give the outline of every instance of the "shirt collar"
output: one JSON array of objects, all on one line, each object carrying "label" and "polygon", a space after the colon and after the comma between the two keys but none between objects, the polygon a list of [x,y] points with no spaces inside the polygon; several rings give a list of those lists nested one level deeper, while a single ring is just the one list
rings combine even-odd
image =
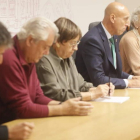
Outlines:
[{"label": "shirt collar", "polygon": [[103,28],[108,39],[109,40],[112,36],[111,35],[104,26],[102,22],[101,23],[101,24]]},{"label": "shirt collar", "polygon": [[55,63],[55,64],[59,66],[62,60],[63,61],[67,61],[68,63],[69,66],[70,64],[69,65],[70,62],[70,58],[64,59],[63,59],[57,55],[57,54],[54,48],[52,46],[50,49],[50,54],[48,54],[53,56],[50,56],[54,59],[52,59]]}]

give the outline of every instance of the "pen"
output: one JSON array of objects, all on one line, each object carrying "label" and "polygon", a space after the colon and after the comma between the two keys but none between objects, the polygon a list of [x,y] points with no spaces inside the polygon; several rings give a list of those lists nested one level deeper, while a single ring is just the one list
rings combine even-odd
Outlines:
[{"label": "pen", "polygon": [[109,78],[109,90],[108,94],[110,97],[110,75]]}]

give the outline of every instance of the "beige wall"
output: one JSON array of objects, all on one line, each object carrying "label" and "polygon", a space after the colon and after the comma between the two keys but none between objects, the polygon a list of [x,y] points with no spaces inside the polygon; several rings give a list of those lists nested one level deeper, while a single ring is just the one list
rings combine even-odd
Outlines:
[{"label": "beige wall", "polygon": [[103,19],[105,7],[110,3],[114,1],[115,0],[29,0],[13,0],[11,3],[11,0],[0,0],[0,21],[2,21],[8,28],[10,32],[14,35],[18,32],[20,28],[23,24],[24,23],[31,18],[37,16],[43,16],[53,21],[60,17],[66,17],[72,20],[73,21],[81,28],[83,35],[88,31],[88,27],[90,23],[96,21],[100,21]]},{"label": "beige wall", "polygon": [[[100,21],[103,19],[104,14],[104,10],[108,4],[114,1],[115,0],[70,0],[71,4],[72,11],[73,15],[73,19],[72,20],[79,26],[82,31],[83,36],[88,30],[88,27],[91,22]],[[53,0],[51,0],[49,0],[51,1]],[[55,1],[57,0],[54,0]]]},{"label": "beige wall", "polygon": [[140,0],[114,0],[121,3],[125,5],[128,9],[131,14],[134,9],[135,8],[139,6],[140,6]]}]

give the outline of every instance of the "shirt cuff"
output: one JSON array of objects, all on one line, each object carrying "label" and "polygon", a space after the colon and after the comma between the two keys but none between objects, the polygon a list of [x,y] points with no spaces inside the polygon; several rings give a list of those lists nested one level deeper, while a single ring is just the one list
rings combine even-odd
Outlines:
[{"label": "shirt cuff", "polygon": [[129,75],[128,79],[132,79],[133,75]]},{"label": "shirt cuff", "polygon": [[123,79],[126,85],[126,89],[128,86],[128,80],[127,79]]},{"label": "shirt cuff", "polygon": [[[126,89],[128,86],[128,80],[127,79],[123,79],[126,85]],[[133,75],[129,75],[128,79],[132,79]]]}]

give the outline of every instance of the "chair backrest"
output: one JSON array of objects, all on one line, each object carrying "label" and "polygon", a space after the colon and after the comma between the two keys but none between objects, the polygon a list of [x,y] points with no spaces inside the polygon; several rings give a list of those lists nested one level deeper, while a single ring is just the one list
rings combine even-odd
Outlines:
[{"label": "chair backrest", "polygon": [[93,22],[89,24],[89,29],[88,27],[89,30],[92,29],[92,28],[100,23],[100,21],[96,21],[98,22]]}]

